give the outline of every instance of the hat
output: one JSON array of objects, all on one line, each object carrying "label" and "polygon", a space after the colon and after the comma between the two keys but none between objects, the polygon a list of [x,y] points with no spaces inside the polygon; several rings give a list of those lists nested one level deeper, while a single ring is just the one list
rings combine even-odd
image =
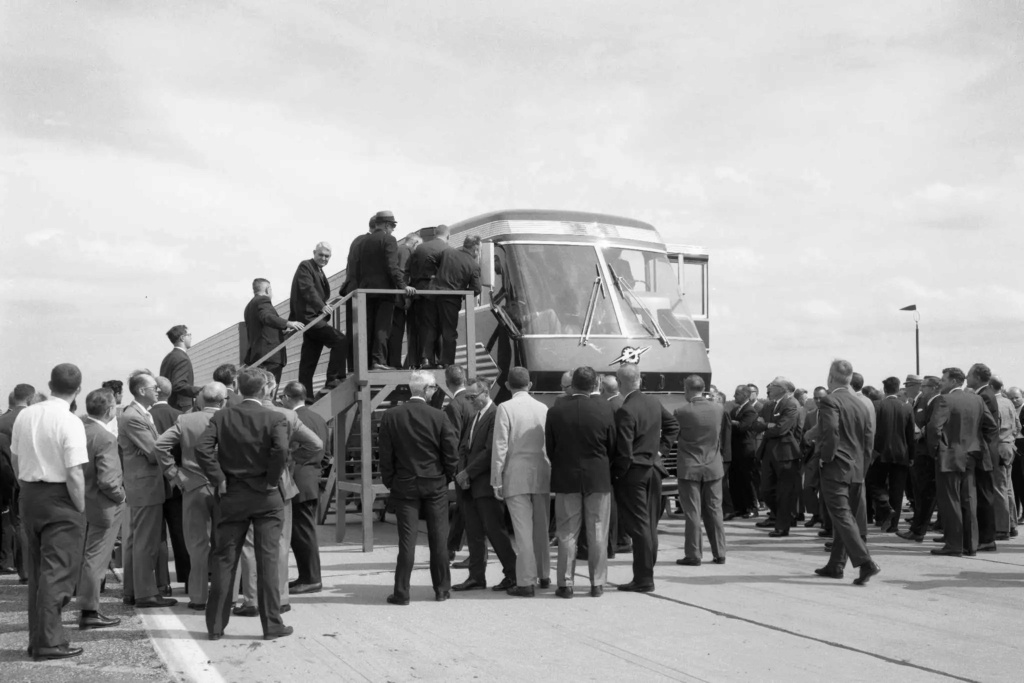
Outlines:
[{"label": "hat", "polygon": [[374,223],[389,222],[398,224],[396,220],[392,211],[380,211],[375,214],[374,219]]},{"label": "hat", "polygon": [[919,385],[922,383],[922,379],[920,375],[914,374],[908,374],[904,382],[905,385]]}]

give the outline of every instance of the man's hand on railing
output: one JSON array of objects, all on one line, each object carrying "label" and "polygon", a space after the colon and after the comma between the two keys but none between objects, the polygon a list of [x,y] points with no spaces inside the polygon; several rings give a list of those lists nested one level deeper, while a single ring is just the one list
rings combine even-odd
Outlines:
[{"label": "man's hand on railing", "polygon": [[413,287],[409,286],[406,286],[405,289],[406,296],[407,296],[411,297],[416,295],[417,294],[417,290]]},{"label": "man's hand on railing", "polygon": [[330,304],[326,304],[323,308],[321,312],[321,313],[325,315],[329,315],[332,313],[333,309],[331,305]]},{"label": "man's hand on railing", "polygon": [[304,329],[305,325],[298,321],[288,321],[286,325],[286,330],[296,331],[300,331]]}]

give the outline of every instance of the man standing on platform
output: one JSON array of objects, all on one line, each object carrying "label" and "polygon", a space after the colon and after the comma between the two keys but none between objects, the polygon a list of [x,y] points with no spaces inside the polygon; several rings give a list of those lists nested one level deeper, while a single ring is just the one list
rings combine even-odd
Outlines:
[{"label": "man standing on platform", "polygon": [[[248,347],[244,360],[247,365],[251,365],[280,344],[283,340],[283,332],[301,331],[306,325],[296,320],[286,320],[278,315],[272,301],[273,294],[271,284],[268,280],[261,278],[253,279],[252,287],[254,296],[246,306],[243,314],[246,327]],[[283,368],[287,363],[286,349],[282,348],[262,363],[260,367],[270,372],[279,383]]]},{"label": "man standing on platform", "polygon": [[258,566],[258,606],[265,641],[291,635],[293,628],[284,625],[280,612],[280,589],[278,572],[279,542],[284,514],[279,484],[288,457],[288,426],[285,416],[263,406],[261,400],[266,382],[264,371],[257,368],[247,368],[239,373],[238,384],[244,399],[239,405],[219,411],[211,418],[210,425],[201,438],[196,453],[201,469],[219,493],[219,519],[216,530],[211,591],[206,610],[206,621],[210,640],[221,639],[230,617],[234,575],[247,531],[253,525],[256,559]]},{"label": "man standing on platform", "polygon": [[859,572],[854,584],[863,585],[881,571],[868,552],[858,517],[862,519],[865,500],[863,489],[865,470],[874,442],[872,427],[873,411],[851,391],[850,384],[853,374],[852,364],[845,360],[836,360],[831,364],[827,385],[830,393],[819,402],[817,427],[819,431],[822,493],[832,521],[834,537],[829,563],[814,572],[820,576],[837,579],[843,578],[847,555]]},{"label": "man standing on platform", "polygon": [[[442,224],[434,228],[434,237],[416,248],[407,268],[411,286],[419,290],[431,289],[442,257],[449,249],[448,241],[449,227]],[[415,354],[410,360],[416,365],[423,364],[434,366],[438,362],[435,352],[439,347],[438,343],[440,326],[438,320],[436,296],[420,296],[413,299],[413,318],[417,327],[416,337],[418,345]],[[429,349],[431,356],[424,355]]]},{"label": "man standing on platform", "polygon": [[162,360],[158,376],[167,377],[172,387],[168,402],[172,407],[182,412],[190,412],[193,407],[193,399],[201,392],[201,387],[194,386],[194,377],[192,364],[187,352],[192,344],[192,336],[188,329],[185,325],[176,325],[167,331],[166,335],[173,345],[172,351]]},{"label": "man standing on platform", "polygon": [[410,578],[414,563],[418,522],[422,512],[426,520],[430,558],[430,574],[436,602],[446,601],[450,596],[451,582],[446,543],[448,533],[447,484],[454,478],[457,465],[456,438],[452,426],[441,411],[428,405],[427,398],[439,388],[432,373],[413,371],[409,383],[411,397],[409,401],[386,411],[382,418],[379,431],[380,468],[383,483],[390,489],[390,499],[395,503],[399,546],[393,593],[386,598],[389,604],[408,605],[410,600]]},{"label": "man standing on platform", "polygon": [[[388,347],[388,365],[397,368],[403,367],[402,350],[407,327],[410,332],[408,336],[408,357],[412,357],[416,343],[412,312],[412,298],[404,295],[396,295],[396,303],[392,318],[392,328],[389,336]],[[398,248],[398,266],[405,276],[406,283],[411,283],[409,271],[409,264],[413,253],[418,245],[422,243],[422,238],[415,232],[406,236]]]},{"label": "man standing on platform", "polygon": [[304,334],[300,355],[298,378],[306,389],[308,397],[313,397],[313,379],[324,346],[330,349],[330,359],[327,366],[325,389],[332,389],[346,377],[345,369],[347,356],[346,337],[333,326],[331,318],[332,307],[327,303],[330,298],[330,285],[323,270],[332,256],[331,245],[320,241],[316,246],[311,259],[300,262],[292,281],[290,296],[290,306],[288,319],[309,326],[312,320],[323,314],[324,318],[311,326]]},{"label": "man standing on platform", "polygon": [[[481,269],[478,261],[481,240],[479,236],[470,236],[465,239],[463,247],[457,250],[451,249],[446,251],[440,261],[431,289],[445,291],[471,290],[478,296],[481,291]],[[454,363],[458,332],[458,318],[464,297],[460,295],[448,296],[435,296],[440,335],[440,364],[445,367]],[[433,352],[436,336],[429,331],[425,346],[425,355],[429,358]]]},{"label": "man standing on platform", "polygon": [[24,408],[14,425],[12,442],[13,468],[20,485],[20,500],[28,589],[29,653],[36,661],[72,657],[82,654],[82,648],[70,646],[61,621],[61,611],[70,600],[80,571],[85,528],[84,513],[86,509],[83,466],[89,461],[84,423],[70,412],[70,405],[80,391],[82,375],[74,364],[66,363],[53,367],[49,384],[51,399]]},{"label": "man standing on platform", "polygon": [[541,589],[550,586],[550,557],[548,549],[548,535],[550,508],[550,463],[546,455],[544,429],[547,407],[528,393],[532,385],[527,368],[513,367],[508,374],[508,388],[513,396],[498,407],[495,420],[491,470],[491,483],[496,498],[505,501],[509,511],[514,532],[516,552],[516,586],[507,590],[508,595],[533,598],[538,578]]},{"label": "man standing on platform", "polygon": [[633,577],[631,581],[618,587],[619,591],[652,592],[654,588],[653,568],[657,560],[658,544],[657,526],[662,505],[661,494],[662,466],[660,451],[668,451],[679,430],[677,421],[656,398],[641,392],[641,374],[637,365],[626,364],[620,367],[616,374],[620,388],[625,397],[623,404],[615,413],[616,431],[616,452],[611,463],[613,480],[619,508],[619,523],[632,540],[633,550]]}]

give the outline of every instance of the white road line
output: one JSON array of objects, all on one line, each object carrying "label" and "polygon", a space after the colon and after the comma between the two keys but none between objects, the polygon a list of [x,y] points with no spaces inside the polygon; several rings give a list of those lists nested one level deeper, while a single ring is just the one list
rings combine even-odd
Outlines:
[{"label": "white road line", "polygon": [[[156,651],[167,666],[171,675],[180,680],[192,683],[225,683],[225,680],[215,668],[209,656],[189,634],[189,630],[176,613],[163,610],[158,611],[140,610],[143,625]],[[161,636],[159,632],[180,634],[180,636]]]}]

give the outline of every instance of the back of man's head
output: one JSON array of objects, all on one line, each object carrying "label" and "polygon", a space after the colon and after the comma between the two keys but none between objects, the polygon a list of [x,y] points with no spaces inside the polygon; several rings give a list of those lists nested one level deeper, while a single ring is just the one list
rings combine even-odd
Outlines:
[{"label": "back of man's head", "polygon": [[260,398],[260,395],[263,390],[266,383],[266,374],[259,368],[250,367],[246,368],[239,372],[237,379],[239,393],[246,398]]},{"label": "back of man's head", "polygon": [[864,385],[864,380],[863,376],[859,373],[853,372],[851,376],[850,382],[850,386],[852,390],[856,392],[861,391]]},{"label": "back of man's head", "polygon": [[459,388],[465,386],[466,380],[465,372],[461,366],[455,364],[451,364],[445,370],[445,380],[449,390],[453,392]]},{"label": "back of man's head", "polygon": [[595,370],[589,366],[581,366],[576,368],[573,372],[571,380],[571,385],[574,393],[592,393],[595,389],[597,385],[597,375]]},{"label": "back of man's head", "polygon": [[169,379],[162,376],[156,378],[158,393],[158,401],[166,401],[170,396],[172,392],[172,385]]},{"label": "back of man's head", "polygon": [[21,383],[16,385],[9,396],[9,406],[12,407],[18,405],[27,406],[36,392],[36,389],[30,384]]},{"label": "back of man's head", "polygon": [[831,363],[829,374],[829,379],[838,386],[852,386],[851,381],[855,373],[853,372],[852,365],[849,361],[841,359],[836,359]]},{"label": "back of man's head", "polygon": [[975,363],[970,369],[968,374],[979,380],[982,384],[987,383],[990,381],[992,374],[991,369],[986,365],[982,363]]},{"label": "back of man's head", "polygon": [[220,407],[226,401],[228,393],[227,388],[223,383],[217,381],[213,381],[204,386],[202,392],[202,397],[204,406],[209,407]]},{"label": "back of man's head", "polygon": [[269,280],[262,278],[257,278],[253,280],[252,287],[254,295],[265,294],[270,284]]},{"label": "back of man's head", "polygon": [[963,384],[966,378],[965,374],[962,369],[955,367],[943,368],[943,375],[954,382],[959,386]]},{"label": "back of man's head", "polygon": [[109,389],[101,388],[90,391],[86,398],[86,410],[88,415],[94,418],[99,419],[105,418],[108,412],[115,404],[114,393]]},{"label": "back of man's head", "polygon": [[507,383],[510,390],[515,391],[520,391],[528,389],[531,385],[529,372],[526,368],[518,366],[512,368],[509,372]]},{"label": "back of man's head", "polygon": [[449,226],[444,224],[437,225],[434,230],[434,236],[437,238],[443,238],[448,236],[449,232]]},{"label": "back of man's head", "polygon": [[480,246],[482,239],[478,236],[474,235],[472,236],[467,236],[463,243],[463,248],[468,251],[475,249]]},{"label": "back of man's head", "polygon": [[684,380],[684,388],[687,398],[692,398],[702,393],[705,388],[705,381],[698,375],[689,375]]},{"label": "back of man's head", "polygon": [[641,374],[638,365],[634,364],[621,364],[616,373],[616,377],[619,383],[621,391],[628,393],[633,391],[639,389],[641,381]]},{"label": "back of man's head", "polygon": [[899,378],[891,376],[883,379],[883,390],[886,395],[895,395],[899,391],[901,384]]},{"label": "back of man's head", "polygon": [[989,384],[997,393],[1002,391],[1004,384],[1002,380],[998,376],[992,375],[989,380]]},{"label": "back of man's head", "polygon": [[282,391],[283,397],[293,404],[304,404],[307,396],[305,388],[303,384],[297,381],[289,381],[284,387]]},{"label": "back of man's head", "polygon": [[235,364],[227,363],[217,367],[213,373],[212,378],[215,381],[229,387],[233,385],[238,374],[238,370]]},{"label": "back of man's head", "polygon": [[602,396],[611,397],[619,393],[618,381],[614,375],[605,374],[600,377],[600,392]]},{"label": "back of man's head", "polygon": [[82,373],[76,365],[69,363],[63,363],[54,367],[51,372],[51,377],[49,385],[51,392],[55,394],[68,395],[77,393],[80,388],[82,380]]}]

